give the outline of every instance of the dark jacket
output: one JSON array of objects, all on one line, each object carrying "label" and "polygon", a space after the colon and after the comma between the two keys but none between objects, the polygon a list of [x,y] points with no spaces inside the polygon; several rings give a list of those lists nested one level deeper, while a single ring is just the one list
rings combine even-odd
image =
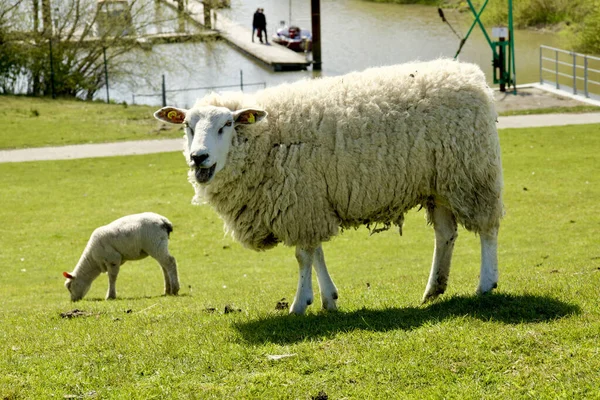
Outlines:
[{"label": "dark jacket", "polygon": [[265,13],[256,13],[254,17],[255,25],[253,25],[260,29],[265,29],[267,24],[265,15],[263,14]]},{"label": "dark jacket", "polygon": [[[257,11],[256,11],[253,16],[253,20],[252,24],[253,28],[258,28],[259,26],[259,22],[261,13],[260,13]],[[264,14],[263,17],[264,19]]]}]

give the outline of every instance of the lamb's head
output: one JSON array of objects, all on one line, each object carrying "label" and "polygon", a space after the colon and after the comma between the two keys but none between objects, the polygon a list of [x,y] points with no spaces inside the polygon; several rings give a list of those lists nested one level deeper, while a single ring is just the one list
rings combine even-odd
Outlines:
[{"label": "lamb's head", "polygon": [[154,113],[156,119],[170,123],[183,125],[186,133],[186,154],[189,167],[193,169],[196,181],[201,184],[208,184],[216,173],[224,168],[235,131],[236,126],[256,123],[268,116],[265,110],[247,108],[234,111],[224,107],[208,106],[197,106],[189,110],[170,107],[164,107]]},{"label": "lamb's head", "polygon": [[89,283],[83,279],[79,279],[71,274],[67,272],[63,272],[63,275],[66,279],[65,286],[70,293],[72,301],[78,301],[82,299],[87,293],[91,287],[91,283]]}]

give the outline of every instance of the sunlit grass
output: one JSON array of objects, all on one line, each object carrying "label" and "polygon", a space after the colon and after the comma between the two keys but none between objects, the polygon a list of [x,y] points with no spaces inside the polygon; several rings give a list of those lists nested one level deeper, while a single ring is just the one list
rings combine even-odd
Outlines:
[{"label": "sunlit grass", "polygon": [[[260,253],[248,251],[223,234],[222,222],[208,206],[191,206],[192,189],[187,181],[185,164],[180,153],[77,160],[0,164],[2,187],[0,226],[0,398],[15,399],[68,398],[138,399],[195,398],[237,398],[310,399],[326,393],[330,398],[577,399],[599,398],[600,248],[598,237],[600,226],[600,163],[596,162],[600,141],[600,125],[502,130],[506,215],[501,228],[499,248],[500,280],[497,293],[479,298],[474,296],[479,270],[479,238],[460,229],[448,291],[432,305],[420,305],[433,250],[433,231],[425,223],[423,211],[408,213],[402,238],[393,230],[370,236],[366,229],[350,230],[323,246],[329,268],[340,292],[339,313],[320,313],[318,293],[306,316],[290,316],[274,307],[279,300],[291,302],[297,283],[297,266],[292,249],[283,247]],[[104,274],[97,279],[85,300],[71,304],[60,273],[74,267],[93,229],[126,214],[152,210],[168,217],[175,225],[169,249],[178,260],[182,289],[179,297],[161,297],[163,277],[157,262],[150,259],[124,264],[117,283],[118,300],[103,301],[108,282]],[[90,315],[66,320],[59,314],[78,308]],[[234,312],[223,312],[228,305]]]},{"label": "sunlit grass", "polygon": [[99,143],[129,140],[140,140],[182,137],[179,129],[162,130],[161,124],[156,121],[152,115],[156,107],[133,105],[106,104],[99,102],[87,102],[71,100],[26,97],[22,96],[0,96],[0,121],[2,125],[0,132],[0,149],[53,146],[90,143]]}]

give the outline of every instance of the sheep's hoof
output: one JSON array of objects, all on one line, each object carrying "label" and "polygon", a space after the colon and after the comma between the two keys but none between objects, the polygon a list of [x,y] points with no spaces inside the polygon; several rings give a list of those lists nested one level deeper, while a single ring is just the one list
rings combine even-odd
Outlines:
[{"label": "sheep's hoof", "polygon": [[488,289],[488,287],[478,287],[477,291],[476,292],[477,295],[483,295],[492,292],[492,290],[497,288],[498,287],[497,282],[494,282],[491,286],[490,284]]},{"label": "sheep's hoof", "polygon": [[330,300],[324,297],[322,299],[322,306],[323,310],[330,311],[337,311],[337,305],[336,301],[338,297],[337,293],[334,293]]},{"label": "sheep's hoof", "polygon": [[437,288],[428,288],[425,292],[422,299],[421,304],[425,304],[427,303],[435,300],[441,295],[445,292],[445,287],[439,287]]},{"label": "sheep's hoof", "polygon": [[294,302],[291,306],[289,312],[289,314],[303,315],[305,313],[306,309],[309,304],[303,304],[300,302]]}]

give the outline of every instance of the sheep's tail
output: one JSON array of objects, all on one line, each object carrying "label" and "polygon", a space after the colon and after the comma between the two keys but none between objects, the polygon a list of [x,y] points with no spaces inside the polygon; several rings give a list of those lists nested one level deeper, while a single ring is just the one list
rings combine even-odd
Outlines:
[{"label": "sheep's tail", "polygon": [[170,239],[170,233],[173,232],[173,226],[171,222],[168,219],[164,218],[163,217],[162,223],[163,221],[162,227],[165,231],[166,230],[168,236]]}]

